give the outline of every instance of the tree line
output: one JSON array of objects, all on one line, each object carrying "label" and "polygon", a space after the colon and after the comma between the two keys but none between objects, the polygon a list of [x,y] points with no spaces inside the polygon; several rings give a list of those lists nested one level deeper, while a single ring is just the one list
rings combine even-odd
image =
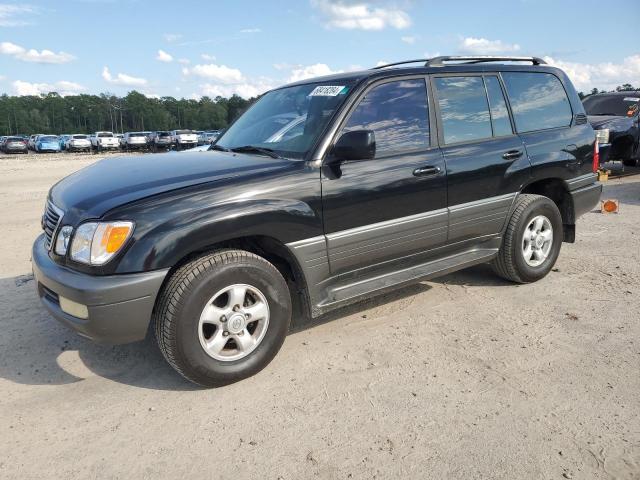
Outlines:
[{"label": "tree line", "polygon": [[[9,96],[5,94],[0,96],[0,135],[7,135],[40,133],[44,134],[87,133],[104,130],[116,132],[169,130],[178,129],[210,130],[225,128],[256,99],[247,100],[235,95],[229,98],[217,97],[213,99],[205,96],[198,100],[190,99],[177,99],[173,97],[151,98],[132,90],[122,98],[111,94],[62,96],[54,92],[37,96]],[[640,91],[628,83],[617,87],[615,91]],[[589,93],[579,92],[580,98],[607,91],[594,88]]]},{"label": "tree line", "polygon": [[229,98],[217,97],[213,99],[205,96],[198,100],[190,99],[177,99],[172,97],[150,98],[136,91],[132,91],[122,98],[111,94],[62,96],[54,92],[37,96],[11,96],[4,94],[0,96],[0,135],[35,134],[91,133],[104,130],[116,132],[169,130],[178,129],[212,130],[225,128],[256,99],[247,100],[235,95]]},{"label": "tree line", "polygon": [[582,92],[583,91],[578,92],[580,99],[582,99],[590,95],[601,93],[623,92],[624,91],[640,91],[640,89],[633,86],[630,84],[626,83],[619,86],[614,89],[609,91],[605,90],[600,90],[597,88],[593,88],[590,92],[586,93]]}]

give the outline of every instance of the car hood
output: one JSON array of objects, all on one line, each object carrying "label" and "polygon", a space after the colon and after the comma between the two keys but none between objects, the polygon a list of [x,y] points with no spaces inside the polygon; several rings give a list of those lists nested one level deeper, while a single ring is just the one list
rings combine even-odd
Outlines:
[{"label": "car hood", "polygon": [[630,128],[633,123],[633,119],[629,117],[619,116],[592,115],[587,117],[589,122],[594,129],[598,129],[607,128],[614,130],[626,130]]},{"label": "car hood", "polygon": [[169,191],[199,184],[237,177],[239,180],[246,175],[283,169],[291,165],[295,161],[283,159],[273,159],[260,156],[213,151],[196,153],[173,153],[127,157],[107,158],[83,169],[63,179],[52,187],[48,198],[65,213],[65,220],[72,224],[88,218],[99,218],[111,209],[137,200]]}]

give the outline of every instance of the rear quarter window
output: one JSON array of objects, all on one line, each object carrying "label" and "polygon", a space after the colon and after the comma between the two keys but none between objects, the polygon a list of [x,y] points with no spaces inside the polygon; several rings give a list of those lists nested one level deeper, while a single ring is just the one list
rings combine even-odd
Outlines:
[{"label": "rear quarter window", "polygon": [[527,72],[503,72],[502,74],[513,113],[517,131],[523,133],[539,130],[570,126],[572,119],[572,111],[567,95],[561,82],[555,75],[549,73]]}]

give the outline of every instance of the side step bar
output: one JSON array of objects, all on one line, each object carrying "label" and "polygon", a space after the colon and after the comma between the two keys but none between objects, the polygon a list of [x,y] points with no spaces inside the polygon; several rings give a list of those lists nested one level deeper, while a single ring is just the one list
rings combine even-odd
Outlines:
[{"label": "side step bar", "polygon": [[486,248],[484,249],[475,249],[440,259],[420,264],[385,274],[330,288],[328,292],[328,300],[317,306],[323,310],[333,309],[343,303],[350,303],[362,297],[366,297],[375,293],[420,280],[432,278],[443,275],[474,265],[487,262],[497,255],[499,249]]}]

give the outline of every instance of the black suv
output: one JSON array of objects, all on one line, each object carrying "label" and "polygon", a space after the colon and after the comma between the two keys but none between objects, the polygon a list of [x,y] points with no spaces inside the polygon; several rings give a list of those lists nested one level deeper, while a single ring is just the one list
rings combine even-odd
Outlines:
[{"label": "black suv", "polygon": [[596,206],[602,190],[593,171],[597,164],[595,136],[568,76],[534,57],[437,57],[411,67],[415,61],[298,82],[266,93],[222,135],[210,151],[130,158],[122,157],[98,162],[61,181],[50,189],[42,222],[44,233],[33,244],[33,265],[39,296],[52,315],[84,336],[101,342],[120,343],[143,340],[151,326],[167,362],[188,379],[204,386],[222,385],[255,374],[269,363],[283,343],[293,317],[298,322],[385,290],[489,261],[499,276],[523,284],[544,278],[556,261],[562,242],[574,242],[576,218]]},{"label": "black suv", "polygon": [[625,91],[590,95],[585,98],[583,102],[590,123],[596,131],[596,136],[599,142],[600,150],[600,162],[604,163],[610,160],[621,160],[625,165],[636,166],[640,161],[640,91]]}]

